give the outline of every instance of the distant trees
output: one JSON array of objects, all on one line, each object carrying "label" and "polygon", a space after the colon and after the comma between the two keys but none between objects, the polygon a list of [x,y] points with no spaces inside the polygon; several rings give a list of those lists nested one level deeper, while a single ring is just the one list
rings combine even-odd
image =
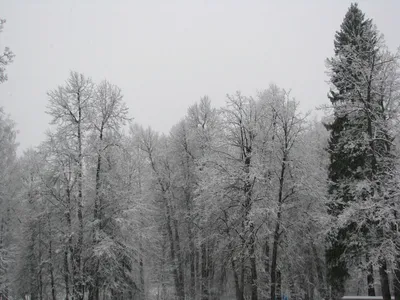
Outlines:
[{"label": "distant trees", "polygon": [[[16,238],[19,234],[17,225],[16,212],[17,208],[15,204],[17,198],[16,191],[18,189],[16,152],[17,148],[15,123],[6,115],[2,107],[0,107],[0,199],[0,298],[8,298],[12,291],[12,273],[15,263],[16,253]],[[7,75],[4,68],[13,61],[14,55],[7,46],[4,51],[0,56],[0,84],[7,80]],[[5,19],[0,19],[0,32],[1,34],[5,21]]]},{"label": "distant trees", "polygon": [[18,235],[18,222],[17,215],[18,207],[16,204],[17,197],[18,181],[16,151],[17,148],[15,123],[5,114],[2,108],[0,108],[0,194],[0,297],[8,297],[10,293],[12,285],[12,273],[16,258],[16,245],[15,240]]},{"label": "distant trees", "polygon": [[[10,51],[9,47],[5,47],[4,51],[0,55],[0,83],[2,83],[8,79],[8,77],[6,73],[6,66],[10,64],[13,60],[15,56],[11,50]],[[2,32],[4,25],[6,22],[6,20],[2,19],[0,19],[0,33]]]}]

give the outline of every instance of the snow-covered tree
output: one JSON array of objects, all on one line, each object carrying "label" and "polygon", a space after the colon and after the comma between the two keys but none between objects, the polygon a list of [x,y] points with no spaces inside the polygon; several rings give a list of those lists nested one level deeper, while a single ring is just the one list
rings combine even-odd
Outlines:
[{"label": "snow-covered tree", "polygon": [[396,76],[397,58],[386,50],[383,39],[369,18],[367,20],[356,4],[352,4],[347,13],[341,26],[335,37],[335,56],[327,61],[331,82],[330,100],[332,104],[334,119],[327,127],[331,132],[329,147],[330,160],[329,171],[329,190],[330,196],[329,213],[337,219],[329,237],[330,244],[327,253],[329,280],[332,290],[332,298],[344,293],[344,288],[349,266],[358,266],[363,263],[367,272],[368,295],[375,295],[374,286],[374,265],[378,265],[382,292],[385,300],[390,299],[388,271],[388,258],[381,247],[377,250],[377,244],[382,244],[386,226],[380,218],[383,203],[393,192],[396,185],[393,181],[395,159],[393,143],[393,126],[397,121],[398,85]]},{"label": "snow-covered tree", "polygon": [[17,192],[18,188],[16,150],[17,149],[15,124],[5,113],[1,107],[0,108],[0,193],[0,297],[9,297],[10,285],[12,280],[11,275],[15,260],[16,243],[15,238],[18,233],[16,224],[17,220]]},{"label": "snow-covered tree", "polygon": [[[10,51],[9,47],[5,47],[4,51],[0,55],[0,83],[2,83],[8,79],[8,77],[6,73],[6,66],[13,62],[13,60],[15,56],[11,50]],[[2,19],[0,19],[0,33],[2,32],[4,25],[6,22],[6,20]]]},{"label": "snow-covered tree", "polygon": [[[89,263],[88,272],[91,273],[89,299],[94,299],[98,300],[100,296],[100,288],[104,283],[100,282],[100,276],[106,268],[110,268],[110,262],[104,256],[104,252],[113,253],[115,256],[124,254],[123,248],[118,247],[114,237],[110,236],[108,225],[117,225],[109,220],[114,218],[115,208],[109,209],[113,202],[110,193],[107,198],[107,192],[110,192],[110,181],[106,179],[112,175],[108,172],[112,166],[105,167],[104,164],[110,156],[119,153],[111,150],[112,147],[121,146],[121,128],[128,119],[128,110],[122,98],[121,89],[105,80],[95,88],[93,99],[89,105],[90,117],[90,126],[92,129],[92,137],[93,149],[96,154],[94,158],[95,164],[94,204],[93,209],[94,224],[93,235],[93,253]],[[106,212],[111,213],[106,220]],[[103,281],[107,278],[102,275]]]},{"label": "snow-covered tree", "polygon": [[75,164],[72,171],[76,174],[77,186],[77,216],[79,224],[77,242],[75,246],[73,259],[74,273],[73,293],[75,298],[79,299],[83,299],[84,291],[83,264],[83,259],[82,254],[84,246],[84,222],[83,218],[84,202],[83,188],[84,182],[84,150],[85,132],[89,126],[90,107],[93,97],[93,85],[92,81],[83,75],[76,72],[71,72],[70,76],[64,86],[60,86],[56,89],[48,93],[49,98],[48,113],[52,118],[52,124],[57,125],[57,134],[71,141],[71,145],[70,154],[74,156]]}]

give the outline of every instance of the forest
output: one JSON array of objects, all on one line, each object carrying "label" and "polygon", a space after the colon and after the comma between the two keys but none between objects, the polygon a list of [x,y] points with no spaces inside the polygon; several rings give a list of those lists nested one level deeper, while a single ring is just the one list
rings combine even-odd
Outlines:
[{"label": "forest", "polygon": [[[187,109],[187,114],[165,135],[135,123],[135,112],[129,112],[120,87],[106,80],[94,83],[89,76],[72,71],[58,87],[48,87],[46,112],[51,118],[45,141],[17,156],[17,126],[2,107],[0,112],[0,299],[149,300],[263,300],[336,300],[345,295],[381,295],[384,300],[400,300],[400,150],[397,146],[400,139],[400,93],[399,52],[391,53],[373,21],[364,14],[357,4],[352,3],[333,38],[334,55],[325,61],[330,84],[327,93],[331,104],[319,108],[325,116],[317,120],[299,108],[299,103],[289,90],[272,84],[254,95],[245,95],[240,92],[227,93],[225,107],[215,107],[207,95]],[[7,47],[0,57],[0,83],[7,81],[6,67],[15,60],[13,52]],[[0,30],[7,29],[2,19]]]}]

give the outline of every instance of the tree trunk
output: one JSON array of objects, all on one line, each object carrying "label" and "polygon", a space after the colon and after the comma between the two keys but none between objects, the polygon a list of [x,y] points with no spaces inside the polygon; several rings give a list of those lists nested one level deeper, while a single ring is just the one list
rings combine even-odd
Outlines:
[{"label": "tree trunk", "polygon": [[[240,255],[240,282],[241,296],[244,300],[245,296],[245,279],[246,275],[245,260],[245,256],[243,252],[241,252]],[[245,247],[245,245],[243,241],[242,247],[242,251],[244,251]]]},{"label": "tree trunk", "polygon": [[[290,296],[291,300],[297,300],[297,296],[295,288],[295,284],[293,276],[289,275],[289,288]],[[326,299],[323,297],[321,297],[321,299]]]},{"label": "tree trunk", "polygon": [[31,257],[29,261],[29,270],[30,291],[30,299],[32,300],[36,300],[37,298],[37,290],[35,282],[36,282],[36,275],[35,277],[36,272],[35,265],[34,266],[35,260],[35,252],[34,254],[35,248],[35,237],[34,228],[32,228],[30,246],[30,253]]},{"label": "tree trunk", "polygon": [[68,246],[65,246],[64,253],[64,275],[65,293],[65,300],[69,300],[69,275],[68,258]]},{"label": "tree trunk", "polygon": [[313,241],[311,244],[313,256],[315,260],[316,264],[316,268],[318,281],[318,290],[322,299],[325,299],[327,295],[326,286],[323,273],[323,268],[321,260],[318,254],[318,251]]},{"label": "tree trunk", "polygon": [[[103,213],[102,211],[103,205],[101,199],[100,191],[101,187],[101,178],[102,156],[100,148],[98,151],[97,158],[95,189],[94,212],[94,220],[96,223],[93,230],[93,240],[94,248],[99,242],[99,237],[102,226],[102,217]],[[100,294],[99,262],[99,258],[95,258],[95,266],[92,271],[93,282],[94,282],[89,291],[89,300],[99,300]],[[99,135],[100,147],[102,146],[103,134],[103,129],[104,125],[102,123]]]},{"label": "tree trunk", "polygon": [[201,247],[197,247],[195,257],[196,276],[196,291],[195,296],[196,294],[196,300],[199,299],[201,299],[202,287],[201,267],[200,263],[201,255]]},{"label": "tree trunk", "polygon": [[400,300],[400,262],[399,257],[397,257],[396,266],[395,270],[394,271],[393,285],[394,295],[394,300]]},{"label": "tree trunk", "polygon": [[189,299],[195,299],[196,279],[195,281],[196,276],[195,257],[195,253],[196,253],[195,249],[194,240],[192,234],[192,228],[188,228],[189,240],[189,246],[190,250],[189,257],[190,270],[189,289]]},{"label": "tree trunk", "polygon": [[[144,267],[142,254],[140,254],[139,267],[140,265],[140,300],[145,300],[145,284],[144,271]],[[141,252],[143,253],[143,249]]]},{"label": "tree trunk", "polygon": [[55,300],[56,300],[56,294],[54,276],[54,270],[52,254],[52,241],[51,222],[50,215],[51,214],[47,213],[48,226],[49,244],[48,252],[49,258],[49,267],[50,279],[51,289],[52,299]]},{"label": "tree trunk", "polygon": [[379,261],[380,266],[379,267],[380,280],[381,284],[381,288],[383,300],[391,300],[391,296],[389,283],[389,279],[387,271],[387,264],[385,259],[383,258],[382,257]]},{"label": "tree trunk", "polygon": [[[73,259],[73,255],[72,234],[72,229],[71,214],[72,216],[71,207],[71,198],[70,189],[68,188],[66,189],[67,201],[67,210],[65,214],[65,216],[67,224],[68,231],[67,236],[67,244],[65,247],[64,260],[65,276],[64,278],[66,286],[66,300],[68,300],[70,295],[69,283],[72,282],[73,286],[75,282],[74,276],[75,270],[75,268],[76,268],[72,262],[71,267],[71,272],[69,269],[69,259]],[[74,295],[74,285],[73,288],[72,294]],[[74,298],[72,295],[72,299]]]},{"label": "tree trunk", "polygon": [[[245,166],[246,180],[244,188],[244,192],[246,200],[245,203],[245,214],[244,218],[245,222],[248,222],[250,229],[250,241],[249,248],[251,276],[250,280],[251,288],[251,300],[258,300],[258,289],[256,260],[255,251],[255,239],[254,226],[248,216],[251,210],[252,206],[252,183],[250,177],[251,151],[252,150],[248,149],[246,154],[245,162]],[[245,275],[244,271],[242,275],[244,280]],[[244,260],[242,266],[244,268]],[[244,287],[244,283],[242,286]]]},{"label": "tree trunk", "polygon": [[367,272],[368,272],[367,276],[368,292],[368,296],[375,296],[374,280],[373,269],[372,263],[370,263],[369,256],[367,253],[366,257],[366,261],[368,266],[367,267]]},{"label": "tree trunk", "polygon": [[219,279],[219,284],[217,290],[217,294],[215,298],[215,299],[219,300],[225,292],[226,279],[227,273],[226,266],[223,264],[221,264],[221,271],[220,269],[221,275]]},{"label": "tree trunk", "polygon": [[187,231],[189,242],[189,263],[190,267],[189,288],[189,299],[192,300],[195,298],[195,287],[196,289],[195,282],[196,273],[195,262],[195,252],[196,254],[193,233],[192,222],[191,201],[191,197],[188,191],[185,191],[185,196],[187,204],[187,208],[189,217],[189,221],[187,224]]},{"label": "tree trunk", "polygon": [[179,299],[185,299],[185,294],[184,273],[184,265],[182,257],[182,253],[180,247],[180,240],[178,226],[178,222],[175,216],[173,219],[173,224],[175,236],[175,242],[176,252],[177,264],[179,280],[178,281],[179,285],[179,289],[178,294]]},{"label": "tree trunk", "polygon": [[[286,168],[287,156],[286,150],[288,147],[286,139],[285,149],[284,149],[280,175],[279,180],[278,203],[278,207],[277,218],[274,232],[273,241],[272,257],[271,268],[271,289],[270,287],[271,295],[271,300],[275,300],[276,294],[276,289],[277,279],[276,281],[277,262],[278,248],[280,233],[280,226],[282,210],[283,198],[283,194],[284,180]],[[287,139],[287,136],[284,137]]]},{"label": "tree trunk", "polygon": [[[254,236],[254,232],[253,234],[252,232],[249,252],[250,256],[251,276],[250,284],[251,282],[251,300],[258,300],[258,281],[257,272],[256,257],[255,250],[256,244]],[[252,228],[253,232],[254,228]]]},{"label": "tree trunk", "polygon": [[[4,227],[4,218],[1,218],[0,225],[0,251],[3,250],[4,246],[3,245]],[[4,286],[5,283],[1,280],[3,279],[2,277],[4,276],[0,276],[0,286]],[[5,296],[4,292],[2,291],[0,291],[0,300]]]},{"label": "tree trunk", "polygon": [[280,222],[280,216],[281,214],[279,210],[278,213],[278,218],[277,222],[275,226],[274,236],[272,254],[271,271],[270,276],[271,280],[270,285],[270,295],[271,299],[275,300],[276,298],[276,291],[277,279],[276,281],[277,275],[276,276],[277,268],[277,260],[278,244],[279,240]]},{"label": "tree trunk", "polygon": [[[367,116],[368,120],[367,127],[368,134],[370,138],[370,145],[372,158],[371,165],[371,174],[368,178],[373,182],[376,173],[377,165],[375,150],[375,145],[373,137],[373,133],[372,122],[371,117],[369,113],[370,107],[370,84],[368,85],[367,102],[367,109],[368,107]],[[373,266],[369,262],[369,258],[367,253],[366,260],[368,265],[367,268],[368,275],[367,273],[368,294],[370,297],[375,295],[374,285],[373,270]],[[386,280],[382,277],[381,271],[380,269],[381,283]],[[383,291],[387,287],[381,286],[383,296],[385,295]],[[386,267],[386,261],[385,264]],[[389,293],[390,295],[390,290]]]},{"label": "tree trunk", "polygon": [[202,296],[201,300],[209,300],[208,280],[209,274],[208,269],[207,258],[208,260],[207,251],[207,243],[208,242],[204,241],[201,246],[201,283],[202,287],[201,292]]},{"label": "tree trunk", "polygon": [[211,300],[214,299],[215,291],[213,291],[213,287],[214,287],[216,283],[214,279],[214,272],[213,255],[214,245],[213,241],[209,241],[207,249],[207,258],[206,263],[207,261],[208,285],[209,297]]},{"label": "tree trunk", "polygon": [[167,231],[169,239],[171,258],[173,266],[173,273],[175,288],[178,300],[184,300],[184,294],[183,296],[184,291],[181,290],[180,273],[179,275],[180,272],[176,256],[177,252],[176,247],[174,240],[173,229],[171,217],[171,211],[169,201],[164,195],[164,199],[166,210],[166,218]]},{"label": "tree trunk", "polygon": [[38,281],[39,295],[39,299],[42,300],[43,300],[43,270],[42,249],[41,245],[42,241],[42,223],[40,219],[38,222],[39,233],[38,234],[38,260],[39,264],[38,269],[39,267],[38,274]]},{"label": "tree trunk", "polygon": [[159,300],[163,300],[166,299],[166,293],[165,274],[165,267],[167,259],[166,248],[166,241],[164,240],[165,236],[164,234],[163,237],[163,241],[161,246],[162,250],[161,272],[160,276],[161,288]]},{"label": "tree trunk", "polygon": [[236,296],[236,300],[244,300],[244,293],[243,286],[241,286],[238,273],[236,263],[235,265],[235,261],[233,258],[231,259],[232,269],[234,274],[235,290]]},{"label": "tree trunk", "polygon": [[188,215],[187,230],[188,237],[189,241],[189,263],[190,267],[189,286],[188,288],[189,290],[188,296],[190,300],[195,300],[195,293],[196,285],[195,279],[196,275],[195,262],[195,249],[193,233],[192,218],[192,197],[190,189],[191,177],[190,163],[190,159],[189,152],[187,148],[187,141],[185,141],[185,149],[187,153],[186,157],[185,168],[185,177],[186,185],[184,189],[184,193],[186,202],[186,207]]},{"label": "tree trunk", "polygon": [[[308,292],[310,296],[309,295],[310,300],[314,300],[314,295],[315,279],[315,275],[313,267],[312,269],[313,263],[313,262],[311,259],[309,262],[308,275],[309,279],[308,286]],[[308,255],[310,255],[309,251],[307,251],[308,253]]]},{"label": "tree trunk", "polygon": [[82,112],[81,101],[79,91],[77,95],[78,99],[78,118],[77,127],[78,149],[78,213],[77,211],[79,225],[78,236],[75,258],[77,271],[77,276],[75,286],[75,296],[77,300],[83,300],[84,296],[83,275],[82,250],[83,250],[83,235],[84,231],[83,218],[83,165],[82,142],[82,134],[81,130],[82,122]]},{"label": "tree trunk", "polygon": [[265,295],[268,295],[270,283],[270,251],[269,240],[270,239],[266,238],[265,243],[263,250],[264,254],[264,266],[265,278],[265,282],[264,287],[265,285],[265,289],[264,291]]},{"label": "tree trunk", "polygon": [[276,275],[277,273],[276,280],[277,284],[276,285],[276,299],[278,300],[282,300],[282,275],[280,270],[277,270]]}]

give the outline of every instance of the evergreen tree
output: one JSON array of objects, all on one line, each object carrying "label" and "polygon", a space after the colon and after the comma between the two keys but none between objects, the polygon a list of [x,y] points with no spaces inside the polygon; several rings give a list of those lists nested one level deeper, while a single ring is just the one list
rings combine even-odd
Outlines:
[{"label": "evergreen tree", "polygon": [[[329,246],[326,252],[328,271],[328,278],[332,291],[332,296],[337,297],[344,293],[345,282],[349,275],[348,269],[350,265],[364,268],[367,274],[368,295],[374,295],[373,261],[370,254],[380,242],[379,238],[383,233],[376,216],[380,214],[375,210],[384,200],[384,195],[388,188],[385,183],[392,182],[390,167],[393,163],[390,134],[387,130],[388,126],[390,97],[379,89],[386,85],[384,71],[394,60],[385,58],[383,40],[374,26],[371,19],[367,19],[356,4],[352,4],[345,17],[340,30],[336,33],[334,45],[335,56],[328,61],[332,87],[329,97],[334,109],[334,121],[326,126],[331,133],[328,150],[330,154],[329,177],[329,188],[330,200],[328,209],[336,223],[328,237]],[[382,254],[377,253],[383,298],[390,299],[386,262]]]},{"label": "evergreen tree", "polygon": [[[367,35],[371,35],[372,27],[371,20],[365,20],[364,15],[356,4],[352,4],[347,13],[341,26],[341,30],[337,32],[335,36],[334,47],[335,59],[339,60],[343,63],[331,67],[331,82],[334,87],[330,92],[329,99],[335,108],[334,113],[335,120],[326,126],[331,133],[329,145],[330,161],[328,174],[330,182],[329,191],[333,199],[329,204],[329,211],[333,216],[337,216],[343,211],[343,207],[347,202],[352,201],[353,197],[346,182],[351,179],[356,180],[361,176],[356,171],[365,164],[363,149],[361,145],[356,145],[352,149],[348,147],[348,140],[354,140],[349,129],[354,129],[347,114],[343,114],[340,110],[341,105],[347,101],[355,101],[347,96],[354,92],[354,83],[347,80],[351,75],[355,75],[351,59],[340,60],[346,50],[350,48],[357,50],[366,47],[366,43],[361,46],[359,41],[364,40]],[[328,237],[330,241],[330,246],[327,250],[326,255],[328,270],[328,280],[332,288],[333,296],[343,294],[345,281],[349,276],[346,264],[343,257],[346,250],[350,232],[354,224],[350,224],[345,228],[339,228],[336,232],[332,232]],[[356,130],[353,134],[357,134]],[[346,135],[342,134],[346,131]],[[369,291],[369,295],[373,294]]]}]

